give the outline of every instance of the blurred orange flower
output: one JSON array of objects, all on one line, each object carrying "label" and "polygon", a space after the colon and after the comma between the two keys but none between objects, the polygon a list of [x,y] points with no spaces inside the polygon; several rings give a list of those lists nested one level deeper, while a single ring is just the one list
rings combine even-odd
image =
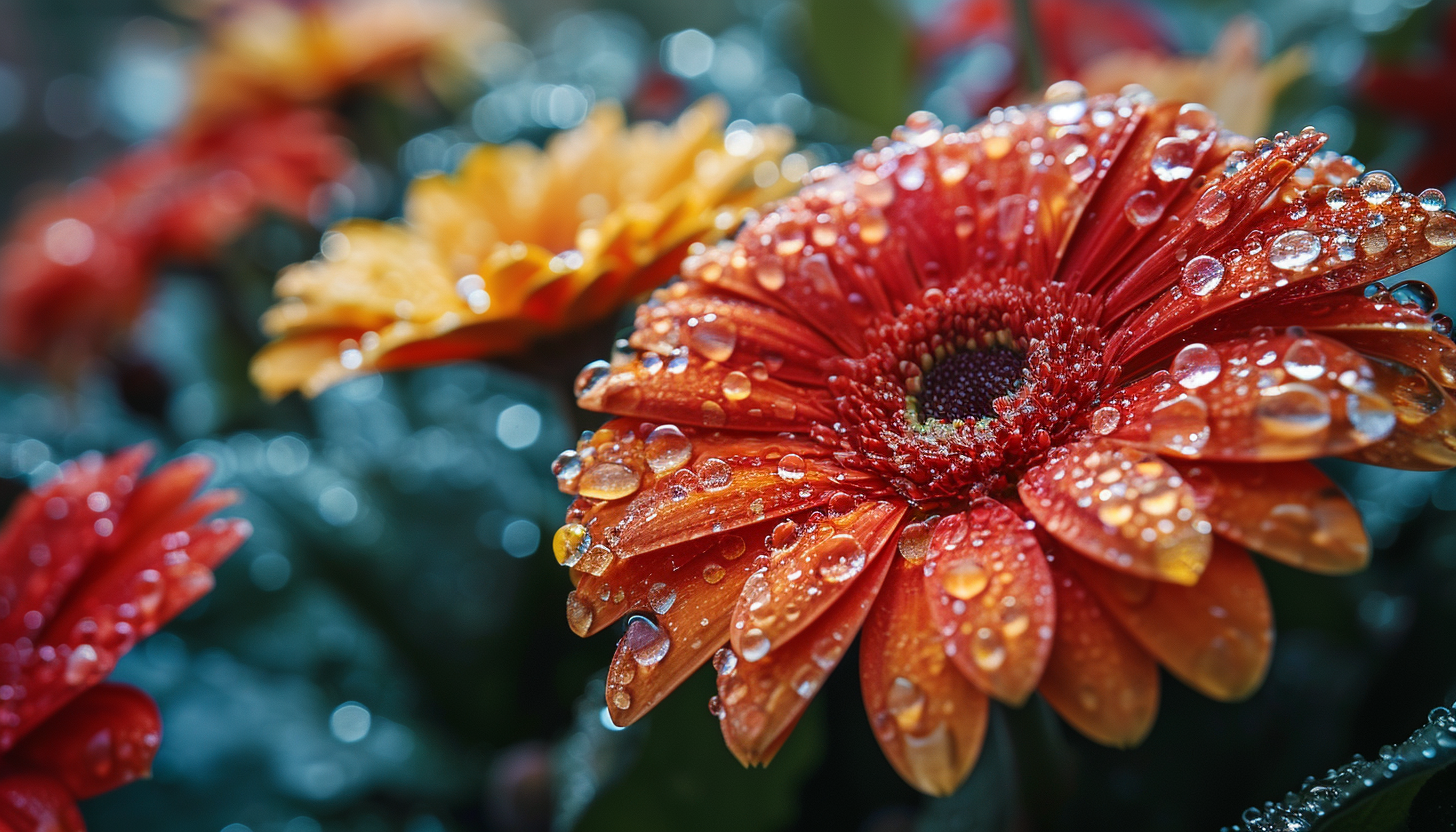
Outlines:
[{"label": "blurred orange flower", "polygon": [[1128,747],[1147,736],[1158,706],[1160,664],[1199,693],[1236,701],[1258,688],[1272,653],[1272,609],[1249,549],[1303,569],[1335,574],[1362,568],[1371,550],[1356,509],[1309,459],[1330,455],[1401,468],[1440,469],[1456,465],[1456,343],[1426,284],[1377,282],[1456,246],[1456,220],[1438,191],[1404,194],[1391,176],[1320,149],[1326,138],[1313,130],[1254,141],[1224,131],[1208,109],[1136,96],[1088,98],[1064,82],[1039,106],[1004,109],[969,131],[947,133],[925,112],[846,166],[821,169],[812,184],[722,247],[688,260],[683,277],[639,309],[630,352],[585,368],[575,390],[582,407],[619,416],[557,459],[559,487],[577,496],[553,545],[577,584],[566,605],[570,628],[585,637],[630,614],[607,675],[607,710],[619,725],[636,721],[711,656],[719,675],[715,712],[729,748],[747,765],[769,761],[859,632],[861,687],[874,734],[899,774],[924,793],[950,793],[971,771],[984,736],[989,697],[1017,706],[1036,691],[1070,724],[1097,742]]},{"label": "blurred orange flower", "polygon": [[411,184],[403,224],[351,219],[324,236],[322,257],[284,270],[275,289],[283,300],[263,317],[263,328],[277,339],[255,357],[251,376],[264,393],[277,398],[297,388],[310,396],[345,378],[362,373],[503,353],[521,348],[535,338],[602,319],[626,301],[671,277],[692,245],[720,238],[735,227],[749,210],[791,190],[803,157],[784,161],[793,139],[787,129],[768,127],[723,132],[727,108],[714,98],[694,105],[670,126],[647,122],[628,126],[615,104],[598,105],[581,126],[555,136],[543,151],[527,144],[478,146],[462,163],[457,174],[428,176]]},{"label": "blurred orange flower", "polygon": [[0,772],[0,828],[22,832],[73,832],[85,828],[74,803],[148,775],[162,736],[157,706],[139,689],[101,682],[122,655],[212,589],[212,570],[251,533],[246,520],[204,520],[235,500],[232,491],[210,491],[194,496],[212,470],[203,457],[184,458],[165,465],[148,478],[140,475],[151,451],[137,446],[105,459],[93,452],[65,465],[57,478],[18,501],[0,532]]},{"label": "blurred orange flower", "polygon": [[125,331],[150,293],[152,280],[162,260],[179,258],[208,259],[266,208],[303,219],[315,188],[344,174],[351,162],[327,115],[305,109],[257,114],[210,131],[149,142],[124,155],[93,177],[74,183],[65,193],[32,203],[18,218],[0,252],[0,349],[9,354],[45,361],[55,369],[72,370]]},{"label": "blurred orange flower", "polygon": [[226,3],[213,13],[207,44],[194,62],[194,90],[188,125],[202,129],[242,113],[278,107],[321,103],[350,87],[372,82],[409,80],[424,74],[441,78],[471,65],[484,48],[511,36],[483,0],[238,0]]}]

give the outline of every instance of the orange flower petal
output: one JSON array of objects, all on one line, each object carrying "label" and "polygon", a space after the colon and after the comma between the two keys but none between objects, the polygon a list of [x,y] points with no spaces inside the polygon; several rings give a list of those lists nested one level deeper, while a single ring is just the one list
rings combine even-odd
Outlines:
[{"label": "orange flower petal", "polygon": [[902,777],[920,791],[933,796],[949,795],[967,777],[978,758],[987,728],[988,698],[949,662],[942,641],[935,634],[935,624],[926,594],[921,565],[897,557],[862,630],[859,656],[862,693],[872,729],[887,758]]},{"label": "orange flower petal", "polygon": [[1259,553],[1301,569],[1328,574],[1342,574],[1360,570],[1368,564],[1371,547],[1358,511],[1338,487],[1314,465],[1304,462],[1256,464],[1181,462],[1177,466],[1198,494],[1198,506],[1205,511],[1216,533]]},{"label": "orange flower petal", "polygon": [[891,553],[872,552],[869,565],[845,593],[797,637],[781,645],[756,662],[743,661],[727,647],[713,660],[718,673],[718,696],[713,708],[720,713],[720,724],[727,746],[745,766],[766,763],[780,746],[821,685],[846,652],[869,611],[894,559]]},{"label": "orange flower petal", "polygon": [[162,725],[157,706],[147,694],[128,685],[101,684],[84,692],[44,722],[13,750],[9,758],[56,777],[75,796],[85,799],[150,775],[151,763],[160,744]]},{"label": "orange flower petal", "polygon": [[769,564],[749,578],[733,612],[730,636],[734,651],[746,663],[758,662],[783,646],[810,626],[858,583],[854,580],[874,565],[872,561],[886,549],[907,506],[899,502],[866,502],[839,516],[804,524],[792,541],[771,551]]},{"label": "orange flower petal", "polygon": [[1209,522],[1196,505],[1194,492],[1171,465],[1153,454],[1103,439],[1092,439],[1064,447],[1050,455],[1045,463],[1025,473],[1017,487],[1027,510],[1053,535],[1086,556],[1128,573],[1184,584],[1195,583],[1208,560],[1212,545]]},{"label": "orange flower petal", "polygon": [[1056,588],[1057,611],[1056,638],[1037,692],[1071,725],[1093,741],[1115,747],[1131,747],[1140,743],[1151,729],[1158,709],[1159,679],[1156,662],[1107,614],[1070,567],[1062,561],[1078,557],[1074,554],[1051,558],[1051,570]]},{"label": "orange flower petal", "polygon": [[1150,446],[1162,453],[1189,458],[1246,461],[1283,461],[1349,453],[1388,436],[1394,423],[1391,403],[1377,392],[1372,364],[1349,347],[1323,336],[1289,334],[1256,336],[1212,344],[1192,343],[1181,349],[1169,368],[1130,384],[1110,403],[1121,412],[1117,427],[1109,436]]},{"label": "orange flower petal", "polygon": [[1348,458],[1382,466],[1415,470],[1442,470],[1456,466],[1456,403],[1449,392],[1424,373],[1402,364],[1371,358],[1370,362],[1375,374],[1375,390],[1394,404],[1394,429],[1381,441],[1348,454]]},{"label": "orange flower petal", "polygon": [[976,686],[1000,700],[1019,706],[1035,689],[1051,649],[1056,616],[1052,582],[1041,547],[1018,515],[1007,506],[985,498],[975,501],[967,511],[945,517],[936,525],[923,572],[923,584],[935,628],[944,640],[946,653]]},{"label": "orange flower petal", "polygon": [[1148,651],[1181,680],[1204,695],[1223,701],[1236,701],[1250,696],[1263,680],[1273,648],[1272,612],[1262,577],[1249,555],[1235,544],[1218,539],[1211,560],[1197,584],[1187,587],[1151,581],[1100,567],[1082,558],[1068,559],[1101,603]]}]

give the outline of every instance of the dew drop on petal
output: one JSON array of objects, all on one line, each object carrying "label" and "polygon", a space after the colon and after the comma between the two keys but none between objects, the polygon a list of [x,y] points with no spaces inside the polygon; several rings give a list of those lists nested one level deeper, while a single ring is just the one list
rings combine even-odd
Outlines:
[{"label": "dew drop on petal", "polygon": [[644,455],[649,466],[655,473],[660,475],[669,473],[682,467],[690,460],[692,453],[692,444],[676,425],[661,425],[651,431],[647,436],[644,448]]},{"label": "dew drop on petal", "polygon": [[594,499],[609,500],[619,499],[635,493],[641,484],[641,473],[619,463],[598,463],[588,468],[579,478],[579,492],[581,496]]},{"label": "dew drop on petal", "polygon": [[728,463],[721,459],[715,457],[704,460],[696,466],[695,471],[705,491],[720,491],[728,487],[732,480],[732,468]]},{"label": "dew drop on petal", "polygon": [[1193,208],[1193,215],[1203,226],[1211,228],[1224,222],[1230,214],[1231,208],[1231,201],[1226,192],[1218,188],[1211,188],[1202,194]]},{"label": "dew drop on petal", "polygon": [[702,574],[705,582],[709,584],[715,584],[722,580],[726,573],[726,569],[721,565],[715,562],[705,564]]},{"label": "dew drop on petal", "polygon": [[1224,275],[1224,265],[1217,259],[1211,256],[1201,255],[1189,260],[1184,266],[1182,273],[1182,285],[1187,291],[1196,296],[1206,296],[1219,286]]},{"label": "dew drop on petal", "polygon": [[867,554],[856,537],[846,534],[837,534],[830,537],[816,547],[812,557],[818,561],[818,570],[821,578],[831,584],[842,583],[856,577],[863,569],[867,560]]},{"label": "dew drop on petal", "polygon": [[1154,407],[1149,419],[1150,441],[1177,452],[1187,454],[1196,453],[1206,445],[1210,432],[1207,403],[1197,396],[1181,394]]},{"label": "dew drop on petal", "polygon": [[1394,410],[1390,403],[1383,398],[1360,391],[1353,391],[1346,395],[1346,417],[1354,430],[1368,440],[1373,442],[1384,438],[1392,432],[1397,424]]},{"label": "dew drop on petal", "polygon": [[1291,375],[1301,380],[1306,381],[1317,379],[1326,372],[1326,357],[1323,350],[1315,340],[1302,338],[1295,341],[1286,351],[1283,362],[1284,369]]},{"label": "dew drop on petal", "polygon": [[750,662],[755,662],[766,656],[771,647],[771,642],[760,628],[752,628],[744,632],[739,642],[743,660]]},{"label": "dew drop on petal", "polygon": [[1125,204],[1124,213],[1129,222],[1139,228],[1148,226],[1160,219],[1164,210],[1158,194],[1149,190],[1143,190],[1135,193],[1129,197]]},{"label": "dew drop on petal", "polygon": [[567,524],[558,529],[553,539],[553,551],[559,564],[570,567],[574,566],[592,545],[592,538],[590,533],[584,525],[578,524]]},{"label": "dew drop on petal", "polygon": [[1431,245],[1443,248],[1449,248],[1456,244],[1456,215],[1444,212],[1433,215],[1425,227],[1424,234],[1425,238]]},{"label": "dew drop on petal", "polygon": [[688,329],[689,346],[709,360],[722,362],[731,357],[736,346],[737,333],[735,325],[728,321],[716,319],[700,321],[697,326]]},{"label": "dew drop on petal", "polygon": [[577,596],[575,591],[567,595],[567,617],[568,623],[573,632],[579,636],[585,637],[591,628],[594,617],[593,609]]},{"label": "dew drop on petal", "polygon": [[917,564],[924,562],[928,555],[932,533],[930,525],[925,522],[914,522],[906,525],[902,531],[897,546],[900,556],[910,563]]},{"label": "dew drop on petal", "polygon": [[1170,372],[1177,383],[1185,389],[1195,389],[1208,385],[1218,377],[1222,368],[1222,363],[1217,351],[1203,343],[1191,343],[1182,348],[1172,361]]},{"label": "dew drop on petal", "polygon": [[1090,426],[1094,433],[1101,435],[1107,435],[1116,430],[1121,423],[1122,415],[1120,410],[1114,406],[1108,405],[1097,408],[1090,416]]},{"label": "dew drop on petal", "polygon": [[960,600],[970,600],[984,591],[989,582],[989,576],[986,570],[977,563],[969,559],[962,559],[943,571],[942,577],[942,586],[949,595]]},{"label": "dew drop on petal", "polygon": [[1422,191],[1418,196],[1418,201],[1423,210],[1430,212],[1438,211],[1444,208],[1446,204],[1446,198],[1441,190],[1433,188],[1429,188]]},{"label": "dew drop on petal", "polygon": [[782,288],[786,282],[786,274],[782,266],[776,262],[767,262],[761,261],[754,266],[754,276],[761,287],[769,291],[776,291]]},{"label": "dew drop on petal", "polygon": [[704,401],[700,409],[701,419],[704,425],[710,427],[723,427],[727,422],[727,415],[722,406],[715,402],[711,401]]},{"label": "dew drop on petal", "polygon": [[1434,311],[1437,305],[1437,295],[1433,288],[1422,281],[1414,280],[1406,280],[1396,285],[1390,289],[1390,298],[1397,303],[1409,307],[1415,308],[1428,313]]},{"label": "dew drop on petal", "polygon": [[1045,110],[1047,120],[1056,125],[1069,125],[1078,122],[1085,115],[1087,107],[1087,91],[1083,85],[1073,80],[1064,80],[1055,83],[1048,87],[1044,101],[1047,106]]},{"label": "dew drop on petal", "polygon": [[1347,203],[1347,199],[1343,190],[1337,187],[1332,187],[1326,192],[1325,199],[1327,205],[1334,210],[1338,210],[1344,207]]},{"label": "dew drop on petal", "polygon": [[1274,238],[1269,248],[1268,257],[1270,264],[1277,268],[1285,270],[1293,270],[1313,263],[1322,250],[1319,238],[1307,231],[1297,229],[1285,232]]},{"label": "dew drop on petal", "polygon": [[806,473],[807,465],[804,459],[796,454],[786,454],[779,462],[777,469],[778,476],[785,481],[795,482],[803,479]]},{"label": "dew drop on petal", "polygon": [[982,627],[976,632],[971,641],[971,655],[974,662],[984,670],[991,672],[996,671],[1005,662],[1007,655],[1003,637],[996,631],[988,627]]},{"label": "dew drop on petal", "polygon": [[736,370],[727,374],[722,383],[722,392],[729,401],[739,401],[748,397],[752,390],[752,383],[745,373]]},{"label": "dew drop on petal", "polygon": [[1366,203],[1373,206],[1383,204],[1395,193],[1399,186],[1392,175],[1384,171],[1377,170],[1368,172],[1359,179],[1359,186],[1362,196]]},{"label": "dew drop on petal", "polygon": [[625,649],[637,665],[647,669],[654,666],[663,660],[669,651],[670,641],[668,634],[655,622],[644,616],[632,616],[628,621],[623,641]]},{"label": "dew drop on petal", "polygon": [[1323,391],[1304,383],[1295,382],[1262,389],[1255,409],[1255,415],[1261,430],[1270,435],[1281,438],[1299,439],[1311,436],[1325,430],[1331,422],[1331,408],[1330,401]]},{"label": "dew drop on petal", "polygon": [[1150,163],[1153,174],[1161,181],[1170,182],[1189,178],[1193,171],[1195,148],[1189,141],[1181,138],[1168,137],[1160,140],[1154,149]]},{"label": "dew drop on petal", "polygon": [[608,377],[611,372],[609,364],[605,361],[598,360],[588,364],[579,372],[574,384],[575,395],[579,398],[594,388]]},{"label": "dew drop on petal", "polygon": [[915,112],[908,116],[905,124],[894,131],[894,138],[901,140],[918,147],[928,147],[940,139],[943,123],[935,114],[923,110]]},{"label": "dew drop on petal", "polygon": [[647,596],[649,605],[657,614],[662,615],[670,611],[676,600],[676,591],[664,582],[657,582],[650,587]]},{"label": "dew drop on petal", "polygon": [[927,698],[923,690],[914,682],[903,677],[895,677],[885,698],[885,707],[902,731],[913,731],[920,722],[925,710]]}]

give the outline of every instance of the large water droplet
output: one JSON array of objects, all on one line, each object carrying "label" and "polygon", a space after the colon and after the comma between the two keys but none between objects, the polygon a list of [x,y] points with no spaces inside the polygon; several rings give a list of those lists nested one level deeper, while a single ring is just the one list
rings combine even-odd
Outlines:
[{"label": "large water droplet", "polygon": [[727,374],[722,383],[722,391],[726,399],[730,401],[740,401],[748,397],[752,390],[752,383],[745,373],[736,370]]},{"label": "large water droplet", "polygon": [[692,451],[692,443],[676,425],[661,425],[651,431],[646,438],[644,453],[648,465],[656,474],[663,475],[679,469],[691,459]]},{"label": "large water droplet", "polygon": [[1304,383],[1293,382],[1261,390],[1255,413],[1260,428],[1268,434],[1282,438],[1298,439],[1308,437],[1327,429],[1331,420],[1331,410],[1330,401],[1323,391]]},{"label": "large water droplet", "polygon": [[1232,203],[1226,192],[1218,188],[1211,188],[1200,196],[1193,209],[1193,215],[1203,226],[1211,228],[1224,222],[1230,214]]},{"label": "large water droplet", "polygon": [[765,657],[771,648],[771,642],[761,629],[752,628],[744,632],[740,640],[740,646],[743,660],[750,662],[755,662]]},{"label": "large water droplet", "polygon": [[593,389],[607,378],[611,373],[610,367],[607,362],[599,360],[587,364],[579,373],[574,383],[575,395],[579,398]]},{"label": "large water droplet", "polygon": [[1443,192],[1434,188],[1429,188],[1422,191],[1418,196],[1418,202],[1423,209],[1429,212],[1433,212],[1438,211],[1444,208],[1446,204],[1446,198]]},{"label": "large water droplet", "polygon": [[730,465],[722,459],[714,457],[702,461],[696,466],[695,471],[704,489],[708,491],[719,491],[728,487],[732,480],[733,473]]},{"label": "large water droplet", "polygon": [[644,616],[632,616],[628,621],[622,645],[636,664],[644,668],[653,667],[666,657],[670,647],[669,635],[655,622]]},{"label": "large water droplet", "polygon": [[1212,383],[1220,374],[1223,364],[1217,351],[1201,342],[1185,345],[1175,357],[1170,367],[1170,372],[1177,383],[1186,389],[1196,389]]},{"label": "large water droplet", "polygon": [[1160,219],[1163,212],[1163,206],[1157,193],[1150,190],[1142,190],[1131,195],[1126,202],[1124,208],[1124,213],[1129,222],[1139,228],[1148,226]]},{"label": "large water droplet", "polygon": [[865,550],[856,538],[847,534],[835,534],[817,546],[811,557],[818,562],[818,571],[824,581],[835,584],[850,580],[859,574],[864,568],[867,558]]},{"label": "large water droplet", "polygon": [[1443,248],[1449,248],[1456,244],[1456,215],[1442,212],[1433,215],[1428,222],[1424,231],[1425,238],[1431,245]]},{"label": "large water droplet", "polygon": [[1359,188],[1366,203],[1373,206],[1383,204],[1398,190],[1399,186],[1395,178],[1386,171],[1377,170],[1365,173],[1359,180]]},{"label": "large water droplet", "polygon": [[777,469],[778,476],[786,482],[797,482],[805,477],[807,469],[807,464],[803,458],[796,454],[786,454],[779,462]]},{"label": "large water droplet", "polygon": [[1321,250],[1321,244],[1318,237],[1307,231],[1297,229],[1282,233],[1274,239],[1270,245],[1268,256],[1270,264],[1279,269],[1292,270],[1308,265],[1316,260]]},{"label": "large water droplet", "polygon": [[622,464],[605,462],[592,465],[579,478],[579,492],[581,496],[594,499],[609,500],[619,499],[630,495],[638,489],[641,483],[641,476],[639,472]]},{"label": "large water droplet", "polygon": [[1195,147],[1187,140],[1174,137],[1168,137],[1160,140],[1153,151],[1150,166],[1153,173],[1160,181],[1169,182],[1187,179],[1192,175],[1195,158]]},{"label": "large water droplet", "polygon": [[1283,365],[1287,373],[1303,381],[1310,381],[1318,378],[1324,374],[1326,369],[1326,357],[1323,350],[1316,341],[1306,338],[1300,338],[1290,345],[1284,356]]},{"label": "large water droplet", "polygon": [[1188,260],[1182,271],[1182,284],[1187,291],[1196,296],[1206,296],[1217,288],[1224,275],[1224,266],[1217,258],[1201,255]]},{"label": "large water droplet", "polygon": [[702,355],[710,360],[722,362],[731,357],[735,349],[737,334],[736,327],[729,321],[718,319],[709,320],[703,319],[697,326],[689,328],[688,333],[689,346]]},{"label": "large water droplet", "polygon": [[594,616],[592,608],[580,599],[575,591],[568,594],[566,611],[568,623],[573,632],[579,636],[584,637],[588,634],[592,625]]},{"label": "large water droplet", "polygon": [[1093,432],[1099,435],[1108,435],[1117,429],[1121,423],[1122,415],[1120,410],[1114,406],[1108,405],[1097,408],[1090,416],[1090,426]]},{"label": "large water droplet", "polygon": [[1207,404],[1199,397],[1187,394],[1182,394],[1156,405],[1149,417],[1149,440],[1177,452],[1190,455],[1196,453],[1206,445],[1210,432]]},{"label": "large water droplet", "polygon": [[898,553],[909,562],[916,564],[922,563],[928,557],[932,531],[928,523],[921,522],[907,524],[903,529],[898,542]]},{"label": "large water droplet", "polygon": [[592,545],[592,538],[587,528],[580,524],[568,524],[559,528],[553,539],[553,550],[558,563],[568,567],[574,566]]},{"label": "large water droplet", "polygon": [[657,582],[650,587],[647,598],[649,605],[653,611],[660,615],[666,614],[673,606],[676,600],[676,592],[672,587],[662,582]]},{"label": "large water droplet", "polygon": [[985,569],[977,563],[968,559],[962,559],[944,570],[942,577],[942,586],[949,595],[961,600],[970,600],[984,591],[989,582],[989,575]]},{"label": "large water droplet", "polygon": [[1056,125],[1068,125],[1076,123],[1085,115],[1087,107],[1087,91],[1082,84],[1071,80],[1063,80],[1050,85],[1045,93],[1046,115],[1049,122]]},{"label": "large water droplet", "polygon": [[1402,305],[1415,308],[1428,313],[1436,309],[1437,303],[1437,295],[1433,288],[1422,281],[1414,280],[1406,280],[1396,285],[1390,289],[1390,296],[1393,301]]},{"label": "large water droplet", "polygon": [[974,662],[985,671],[992,672],[1000,668],[1004,663],[1007,657],[1007,652],[1004,645],[1004,639],[999,632],[988,627],[981,627],[974,635],[971,641],[971,655]]},{"label": "large water droplet", "polygon": [[893,718],[902,731],[913,731],[919,723],[925,710],[927,698],[923,690],[914,682],[903,677],[895,677],[885,698],[886,709]]},{"label": "large water droplet", "polygon": [[908,117],[904,126],[896,128],[893,132],[893,137],[897,139],[919,147],[928,147],[940,139],[943,124],[937,116],[927,111],[916,111]]}]

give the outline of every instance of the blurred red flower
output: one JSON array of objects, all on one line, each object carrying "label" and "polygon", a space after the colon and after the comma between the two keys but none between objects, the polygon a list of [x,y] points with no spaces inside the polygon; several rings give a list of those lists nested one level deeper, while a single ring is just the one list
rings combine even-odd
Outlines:
[{"label": "blurred red flower", "polygon": [[256,114],[210,131],[152,141],[120,157],[96,175],[73,184],[65,193],[35,202],[17,219],[0,253],[0,348],[12,355],[47,361],[54,367],[71,369],[125,331],[150,293],[152,280],[162,261],[210,258],[266,209],[305,219],[314,189],[345,174],[352,159],[333,129],[329,115],[312,110],[283,110]]},{"label": "blurred red flower", "polygon": [[1447,12],[1436,51],[1424,57],[1418,57],[1398,65],[1376,64],[1366,69],[1361,85],[1365,100],[1372,106],[1415,124],[1421,132],[1421,144],[1404,172],[1407,179],[1443,186],[1456,178],[1456,161],[1450,152],[1450,138],[1456,131],[1456,113],[1450,103],[1456,100],[1456,6]]},{"label": "blurred red flower", "polygon": [[142,478],[150,449],[136,446],[105,459],[93,452],[63,466],[59,476],[18,501],[0,531],[0,829],[16,832],[70,832],[85,828],[74,803],[147,775],[162,735],[157,707],[145,693],[126,685],[101,683],[122,655],[208,592],[213,586],[212,570],[251,533],[246,520],[204,518],[235,500],[233,491],[196,492],[212,471],[205,457],[183,457]]},{"label": "blurred red flower", "polygon": [[1042,106],[1004,109],[969,131],[947,133],[925,112],[845,166],[821,168],[806,188],[724,246],[684,262],[684,277],[640,307],[628,350],[584,369],[576,388],[582,407],[619,415],[556,462],[561,489],[577,496],[553,547],[577,583],[566,604],[570,627],[585,637],[632,613],[607,674],[607,707],[618,725],[635,721],[711,655],[718,672],[717,713],[729,748],[747,765],[772,758],[857,633],[865,708],[884,753],[908,782],[930,794],[950,793],[972,769],[984,734],[989,697],[1019,705],[1035,691],[1080,732],[1106,745],[1135,745],[1151,730],[1159,695],[1158,663],[1192,688],[1221,701],[1247,697],[1261,684],[1272,649],[1272,609],[1249,550],[1319,573],[1361,569],[1370,550],[1357,510],[1309,459],[1333,455],[1396,468],[1437,469],[1456,466],[1456,344],[1428,286],[1411,280],[1389,288],[1377,282],[1456,246],[1456,220],[1438,191],[1404,194],[1391,176],[1320,148],[1326,137],[1312,130],[1253,141],[1223,130],[1208,109],[1137,96],[1089,98],[1059,83]]}]

